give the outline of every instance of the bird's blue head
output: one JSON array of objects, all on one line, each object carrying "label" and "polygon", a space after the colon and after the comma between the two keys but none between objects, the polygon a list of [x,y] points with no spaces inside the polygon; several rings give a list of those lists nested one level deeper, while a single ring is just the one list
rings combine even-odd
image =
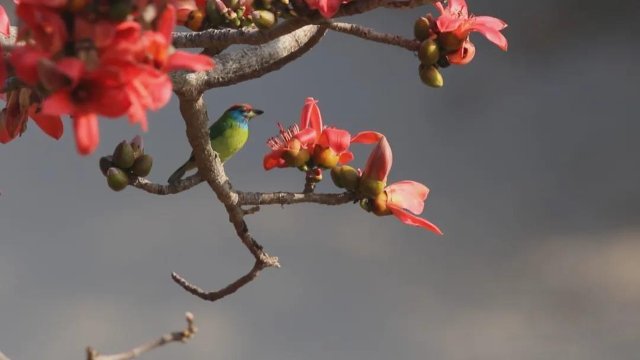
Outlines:
[{"label": "bird's blue head", "polygon": [[255,117],[263,113],[263,110],[254,109],[251,105],[247,104],[236,104],[229,108],[226,112],[233,120],[238,122],[242,124],[246,124],[250,120]]}]

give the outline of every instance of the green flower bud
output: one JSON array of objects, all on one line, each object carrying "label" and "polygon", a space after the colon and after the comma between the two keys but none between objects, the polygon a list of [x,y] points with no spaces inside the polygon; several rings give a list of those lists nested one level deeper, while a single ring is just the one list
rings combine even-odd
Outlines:
[{"label": "green flower bud", "polygon": [[420,47],[418,51],[418,56],[422,64],[427,65],[431,65],[435,64],[438,60],[440,56],[438,46],[436,42],[432,40],[426,40],[422,42]]},{"label": "green flower bud", "polygon": [[240,6],[240,1],[238,0],[223,0],[223,2],[227,7],[232,9],[235,10]]},{"label": "green flower bud", "polygon": [[137,158],[131,168],[133,174],[138,176],[143,177],[147,176],[150,172],[153,164],[153,160],[150,155],[144,154]]},{"label": "green flower bud", "polygon": [[214,28],[221,26],[225,21],[225,17],[219,12],[215,5],[215,1],[207,1],[206,4],[206,15],[210,26]]},{"label": "green flower bud", "polygon": [[101,157],[99,161],[99,167],[102,173],[106,176],[109,168],[113,167],[112,156],[107,156],[105,157]]},{"label": "green flower bud", "polygon": [[252,12],[251,16],[254,23],[259,29],[266,29],[272,27],[276,22],[276,17],[274,13],[267,10],[257,10]]},{"label": "green flower bud", "polygon": [[299,166],[298,169],[299,170],[303,172],[307,172],[309,169],[308,165],[304,164],[306,165]]},{"label": "green flower bud", "polygon": [[107,170],[107,181],[108,185],[112,190],[116,191],[120,191],[124,189],[128,185],[129,181],[128,177],[125,172],[120,169],[121,168],[112,167]]},{"label": "green flower bud", "polygon": [[358,187],[359,175],[358,171],[354,168],[347,165],[337,166],[331,169],[331,176],[333,181],[335,185],[341,188],[344,188],[350,191],[356,191],[357,187]]},{"label": "green flower bud", "polygon": [[134,152],[130,144],[126,141],[122,141],[118,145],[114,151],[113,156],[113,161],[114,165],[122,169],[126,169],[130,168],[133,164],[135,160]]},{"label": "green flower bud", "polygon": [[428,66],[421,64],[419,67],[419,75],[422,82],[431,87],[439,88],[443,86],[444,82],[443,78],[439,71],[433,66]]},{"label": "green flower bud", "polygon": [[369,199],[361,199],[359,203],[360,207],[364,210],[368,212],[371,212],[372,210],[371,208]]},{"label": "green flower bud", "polygon": [[414,34],[415,38],[421,41],[426,40],[429,36],[431,34],[430,27],[430,23],[428,19],[424,17],[419,17],[414,24]]},{"label": "green flower bud", "polygon": [[385,182],[369,179],[361,178],[358,185],[358,193],[364,196],[369,198],[373,198],[377,197],[381,193],[382,193],[386,184]]},{"label": "green flower bud", "polygon": [[339,156],[330,148],[324,148],[317,146],[314,151],[313,160],[318,166],[329,169],[334,167],[338,164]]},{"label": "green flower bud", "polygon": [[130,144],[132,148],[134,155],[135,158],[137,159],[140,155],[144,154],[144,149],[143,140],[141,136],[137,135],[131,140]]}]

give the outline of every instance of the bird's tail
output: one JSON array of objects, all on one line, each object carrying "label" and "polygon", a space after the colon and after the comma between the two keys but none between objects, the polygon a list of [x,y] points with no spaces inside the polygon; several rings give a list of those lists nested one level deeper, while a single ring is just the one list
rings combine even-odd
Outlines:
[{"label": "bird's tail", "polygon": [[175,183],[180,180],[181,180],[187,171],[193,168],[193,164],[191,160],[190,160],[186,162],[175,171],[174,172],[168,179],[168,183],[171,184]]}]

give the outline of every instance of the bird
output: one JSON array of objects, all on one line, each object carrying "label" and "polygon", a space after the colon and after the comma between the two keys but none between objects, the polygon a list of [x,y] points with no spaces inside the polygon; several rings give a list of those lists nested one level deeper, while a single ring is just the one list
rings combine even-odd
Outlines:
[{"label": "bird", "polygon": [[[213,150],[217,152],[220,159],[223,163],[230,158],[244,146],[249,136],[248,121],[259,115],[263,114],[263,110],[255,109],[250,104],[236,104],[227,109],[209,128],[209,136]],[[168,180],[168,184],[173,184],[182,179],[186,172],[196,168],[195,156],[192,151],[190,158],[171,175]]]}]

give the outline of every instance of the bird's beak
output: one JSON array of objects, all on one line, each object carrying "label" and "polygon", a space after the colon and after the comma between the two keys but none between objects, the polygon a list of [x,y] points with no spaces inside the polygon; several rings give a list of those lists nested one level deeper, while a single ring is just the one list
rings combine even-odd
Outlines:
[{"label": "bird's beak", "polygon": [[249,117],[252,118],[259,115],[263,114],[264,111],[257,109],[252,109],[249,113]]}]

